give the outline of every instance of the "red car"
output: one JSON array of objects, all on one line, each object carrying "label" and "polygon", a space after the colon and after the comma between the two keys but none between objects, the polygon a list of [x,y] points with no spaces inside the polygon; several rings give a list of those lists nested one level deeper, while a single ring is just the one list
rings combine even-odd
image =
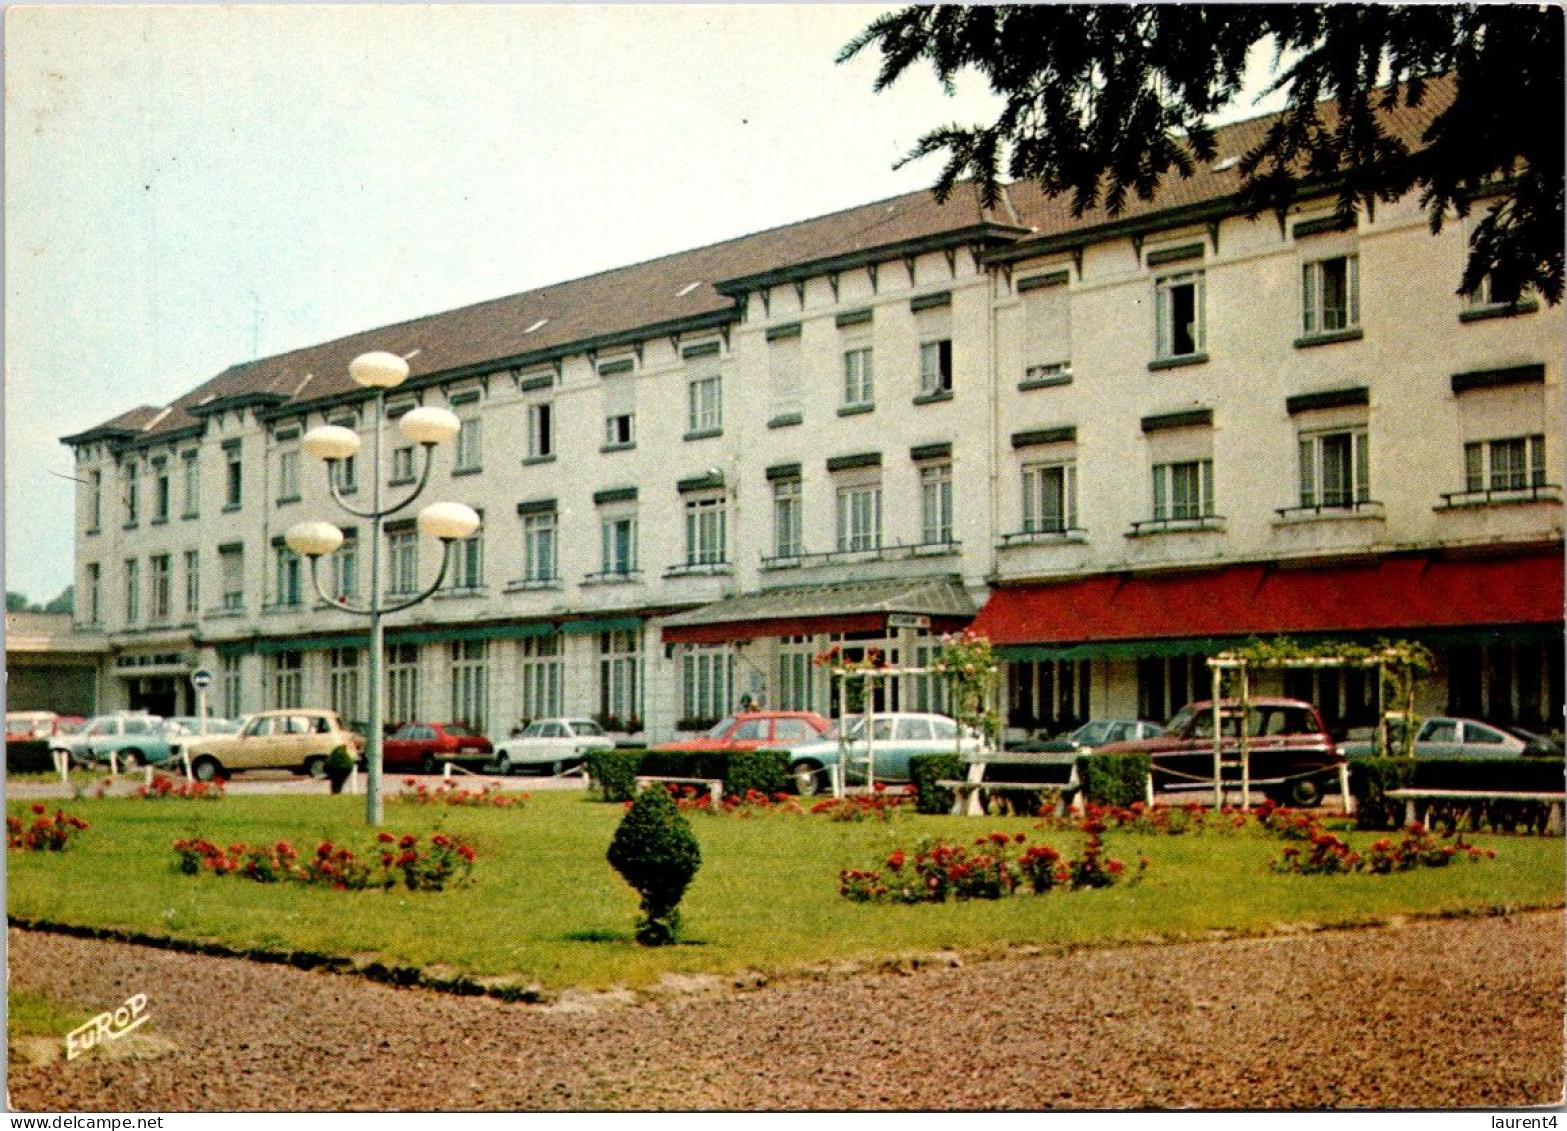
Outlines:
[{"label": "red car", "polygon": [[703,736],[666,743],[653,747],[657,751],[717,751],[786,748],[818,740],[832,728],[830,721],[812,711],[755,711],[741,713],[725,718]]},{"label": "red car", "polygon": [[439,773],[442,763],[448,762],[481,771],[492,760],[493,748],[489,739],[466,725],[459,723],[408,722],[402,725],[383,742],[383,769],[413,769],[425,773]]}]

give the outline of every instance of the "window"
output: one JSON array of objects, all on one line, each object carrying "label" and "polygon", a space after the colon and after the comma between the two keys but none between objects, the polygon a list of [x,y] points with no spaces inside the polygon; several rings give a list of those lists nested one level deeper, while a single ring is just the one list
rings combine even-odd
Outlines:
[{"label": "window", "polygon": [[1180,462],[1155,464],[1153,468],[1153,516],[1154,521],[1193,520],[1214,516],[1212,459]]},{"label": "window", "polygon": [[[912,700],[909,704],[909,709],[922,712],[950,713],[950,683],[944,678],[934,673],[908,677],[907,688]],[[913,667],[930,669],[939,661],[939,647],[928,641],[915,645]]]},{"label": "window", "polygon": [[844,393],[843,404],[845,408],[859,408],[870,407],[874,400],[873,356],[871,347],[861,347],[848,350],[844,353]]},{"label": "window", "polygon": [[634,422],[635,418],[633,413],[620,413],[606,416],[605,447],[620,448],[634,446],[635,439]]},{"label": "window", "polygon": [[706,435],[722,430],[722,410],[721,377],[715,373],[692,379],[688,388],[688,432],[693,435]]},{"label": "window", "polygon": [[418,583],[418,536],[416,530],[400,530],[388,532],[388,593],[404,595],[416,593]]},{"label": "window", "polygon": [[563,713],[562,686],[562,652],[561,637],[557,632],[551,634],[524,638],[520,643],[519,682],[519,708],[523,722],[538,718],[558,716]]},{"label": "window", "polygon": [[86,624],[97,625],[102,624],[102,569],[100,563],[87,563],[86,568],[86,598],[84,611],[87,615]]},{"label": "window", "polygon": [[242,463],[241,446],[238,441],[229,441],[224,444],[225,462],[225,501],[224,506],[226,510],[237,509],[242,506]]},{"label": "window", "polygon": [[300,452],[296,447],[278,452],[278,493],[277,500],[280,504],[295,501],[300,498]]},{"label": "window", "polygon": [[218,698],[220,702],[220,709],[225,717],[236,719],[242,715],[241,657],[234,655],[220,656],[219,669]]},{"label": "window", "polygon": [[139,480],[138,469],[134,461],[127,461],[122,470],[122,497],[125,510],[125,527],[135,527],[139,520]]},{"label": "window", "polygon": [[932,397],[951,393],[953,386],[952,363],[952,351],[950,338],[922,343],[920,349],[920,391],[922,396]]},{"label": "window", "polygon": [[356,531],[345,531],[344,541],[337,551],[331,555],[331,594],[338,599],[352,599],[358,597],[358,568],[359,554]]},{"label": "window", "polygon": [[555,453],[553,430],[553,404],[548,402],[530,404],[528,412],[528,460],[543,460],[553,458]]},{"label": "window", "polygon": [[727,714],[732,695],[733,673],[733,655],[726,646],[688,646],[682,660],[681,676],[682,730],[711,721],[715,722]]},{"label": "window", "polygon": [[192,450],[182,454],[183,490],[184,499],[182,517],[189,519],[199,517],[199,470],[198,451]]},{"label": "window", "polygon": [[625,577],[635,573],[637,569],[637,549],[636,518],[631,515],[606,516],[601,522],[601,568],[604,575],[612,577]]},{"label": "window", "polygon": [[197,616],[200,612],[200,583],[199,550],[186,550],[184,554],[184,573],[185,577],[184,596],[184,613],[189,616]]},{"label": "window", "polygon": [[778,659],[777,706],[784,710],[812,710],[817,709],[813,676],[815,652],[810,637],[786,637],[780,641]]},{"label": "window", "polygon": [[454,472],[473,472],[481,469],[482,444],[481,419],[476,416],[461,419],[455,443]]},{"label": "window", "polygon": [[303,706],[303,681],[304,653],[298,650],[289,650],[276,653],[269,658],[270,675],[269,684],[272,698],[271,707],[275,709]]},{"label": "window", "polygon": [[1466,490],[1470,492],[1501,491],[1519,491],[1546,485],[1544,434],[1466,443],[1464,447]]},{"label": "window", "polygon": [[1057,270],[1019,280],[1018,289],[1022,297],[1023,339],[1023,388],[1031,388],[1065,384],[1071,381],[1071,332],[1069,274],[1067,270]]},{"label": "window", "polygon": [[278,544],[275,548],[276,587],[275,589],[277,607],[298,607],[302,602],[301,579],[301,557],[285,544]]},{"label": "window", "polygon": [[1488,315],[1528,313],[1538,309],[1538,302],[1533,292],[1527,287],[1510,289],[1499,283],[1488,273],[1472,295],[1465,296],[1465,310],[1461,317],[1484,317]]},{"label": "window", "polygon": [[1353,509],[1355,505],[1369,500],[1369,447],[1365,428],[1301,435],[1299,443],[1300,505],[1304,508],[1336,508]]},{"label": "window", "polygon": [[418,719],[422,714],[420,707],[419,646],[410,642],[388,645],[385,651],[386,659],[385,717],[387,722],[396,723]]},{"label": "window", "polygon": [[953,495],[952,466],[948,461],[924,465],[920,469],[921,507],[921,542],[926,545],[949,544],[953,543]]},{"label": "window", "polygon": [[341,494],[354,494],[357,489],[357,477],[356,464],[357,456],[351,455],[341,459],[332,461],[329,467],[330,482]]},{"label": "window", "polygon": [[803,552],[802,486],[799,478],[784,478],[773,481],[773,556],[782,559],[798,558]]},{"label": "window", "polygon": [[724,496],[720,494],[688,498],[685,504],[685,520],[686,566],[723,564],[727,561],[726,552],[727,516]]},{"label": "window", "polygon": [[243,547],[237,546],[225,547],[219,549],[220,572],[222,587],[222,608],[226,611],[235,612],[242,611],[244,607],[244,570]]},{"label": "window", "polygon": [[332,648],[328,651],[329,705],[344,720],[351,723],[360,718],[362,709],[361,700],[361,651],[358,647]]},{"label": "window", "polygon": [[170,555],[152,555],[149,561],[149,621],[156,624],[165,623],[170,619],[171,609],[172,564]]},{"label": "window", "polygon": [[775,327],[767,331],[769,380],[771,399],[771,419],[779,424],[799,421],[803,410],[801,387],[801,336],[799,324],[789,326]]},{"label": "window", "polygon": [[1205,278],[1203,271],[1190,271],[1156,279],[1156,359],[1169,359],[1196,357],[1205,349],[1204,306]]},{"label": "window", "polygon": [[128,625],[137,623],[140,618],[140,586],[139,563],[136,559],[127,559],[124,563],[124,603],[125,621]]},{"label": "window", "polygon": [[541,583],[554,581],[557,577],[557,513],[552,509],[523,515],[524,582]]},{"label": "window", "polygon": [[397,447],[392,454],[390,484],[394,485],[410,483],[415,479],[414,460],[415,448],[411,445]]},{"label": "window", "polygon": [[642,701],[642,631],[638,629],[599,633],[599,709],[601,719],[611,728],[635,732],[640,729],[643,712]]},{"label": "window", "polygon": [[102,470],[94,470],[89,473],[87,489],[87,526],[86,533],[91,534],[100,532],[102,519]]},{"label": "window", "polygon": [[881,547],[881,487],[879,481],[841,485],[837,492],[836,544],[839,552],[871,551]]},{"label": "window", "polygon": [[1303,312],[1302,330],[1306,335],[1334,333],[1356,327],[1359,323],[1358,294],[1358,255],[1342,255],[1303,264],[1302,308]]},{"label": "window", "polygon": [[467,724],[473,730],[483,733],[488,727],[487,708],[488,642],[483,640],[453,641],[450,646],[452,677],[451,720]]},{"label": "window", "polygon": [[152,522],[163,523],[169,520],[172,502],[172,489],[170,475],[166,459],[160,458],[152,461],[154,484],[153,513]]},{"label": "window", "polygon": [[477,590],[483,588],[483,534],[481,529],[468,537],[454,542],[451,548],[451,573],[450,588],[457,590]]},{"label": "window", "polygon": [[1062,534],[1078,528],[1077,513],[1076,467],[1074,461],[1029,464],[1023,468],[1023,532],[1031,534]]}]

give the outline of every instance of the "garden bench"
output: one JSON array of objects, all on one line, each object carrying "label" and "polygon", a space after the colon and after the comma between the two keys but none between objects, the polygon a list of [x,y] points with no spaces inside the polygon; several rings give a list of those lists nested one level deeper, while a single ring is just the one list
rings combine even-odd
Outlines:
[{"label": "garden bench", "polygon": [[705,787],[713,804],[717,804],[722,799],[722,780],[696,777],[638,775],[635,779],[637,792],[640,792],[650,784],[687,784]]},{"label": "garden bench", "polygon": [[1419,803],[1443,800],[1466,801],[1520,801],[1545,803],[1549,805],[1549,815],[1545,831],[1549,836],[1563,833],[1563,811],[1567,793],[1543,791],[1539,792],[1417,788],[1400,788],[1386,791],[1386,799],[1404,802],[1406,825],[1416,823]]},{"label": "garden bench", "polygon": [[[999,793],[1027,791],[1050,798],[1055,816],[1063,815],[1070,795],[1074,805],[1081,790],[1075,758],[1069,762],[1042,763],[1031,760],[1030,764],[1058,766],[1067,771],[1064,780],[1058,782],[997,780],[985,778],[990,762],[976,759],[970,762],[966,780],[939,780],[936,785],[955,793],[951,815],[984,815],[988,813],[987,798]],[[1010,760],[998,766],[1012,765]]]}]

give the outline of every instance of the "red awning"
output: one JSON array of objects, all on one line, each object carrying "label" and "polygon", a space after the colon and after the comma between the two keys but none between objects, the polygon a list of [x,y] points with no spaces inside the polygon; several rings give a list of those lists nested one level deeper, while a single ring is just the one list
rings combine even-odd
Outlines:
[{"label": "red awning", "polygon": [[1348,633],[1485,626],[1562,624],[1564,612],[1563,555],[1560,549],[1495,558],[1441,559],[1421,555],[1388,557],[1372,563],[1315,567],[1245,564],[1203,572],[1157,575],[1111,575],[995,589],[972,627],[998,645],[1056,645],[1094,642],[1285,634]]}]

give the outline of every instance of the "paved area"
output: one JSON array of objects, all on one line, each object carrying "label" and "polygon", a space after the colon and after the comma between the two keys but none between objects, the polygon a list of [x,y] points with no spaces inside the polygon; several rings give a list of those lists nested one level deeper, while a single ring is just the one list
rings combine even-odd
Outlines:
[{"label": "paved area", "polygon": [[607,1110],[834,1110],[1486,1108],[1561,1103],[1563,1092],[1563,915],[1547,912],[1230,941],[1096,950],[964,964],[958,958],[907,972],[848,973],[750,988],[687,979],[655,994],[564,995],[550,1005],[525,1005],[392,988],[348,977],[14,930],[9,935],[11,977],[21,991],[67,986],[71,999],[110,1007],[144,992],[150,1023],[103,1054],[33,1065],[12,1058],[7,1085],[12,1106],[22,1111]]}]

